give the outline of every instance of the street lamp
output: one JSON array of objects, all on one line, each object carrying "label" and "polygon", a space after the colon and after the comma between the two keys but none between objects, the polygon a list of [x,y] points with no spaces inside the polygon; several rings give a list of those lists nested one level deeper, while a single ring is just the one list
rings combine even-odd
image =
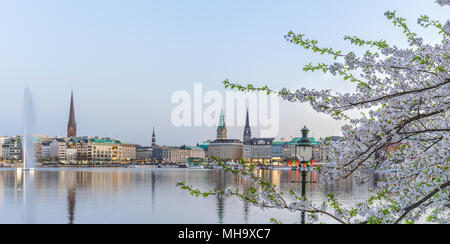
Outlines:
[{"label": "street lamp", "polygon": [[[304,159],[301,163],[301,165],[298,170],[301,172],[302,176],[302,197],[304,200],[304,198],[306,194],[306,181],[307,173],[309,173],[311,169],[305,160]],[[302,210],[301,217],[301,224],[305,224],[305,212],[306,211]]]},{"label": "street lamp", "polygon": [[[299,162],[300,161],[300,165],[300,166],[298,169],[299,173],[300,171],[302,175],[302,182],[301,180],[302,186],[302,190],[301,195],[304,200],[306,193],[306,183],[307,183],[306,179],[307,175],[311,170],[311,169],[308,163],[305,159],[303,155],[298,155],[300,154],[296,153],[296,157]],[[301,217],[301,224],[305,224],[305,212],[306,211],[302,210]],[[300,160],[300,156],[303,160],[301,161]],[[315,183],[313,182],[307,182],[310,183]],[[297,152],[297,147],[296,146],[296,150]]]}]

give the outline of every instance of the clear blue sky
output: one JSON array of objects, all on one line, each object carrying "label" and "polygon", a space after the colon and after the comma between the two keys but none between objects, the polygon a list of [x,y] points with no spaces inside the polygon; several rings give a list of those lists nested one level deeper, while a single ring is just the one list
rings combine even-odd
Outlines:
[{"label": "clear blue sky", "polygon": [[[70,90],[75,92],[78,135],[117,136],[126,141],[144,144],[150,144],[152,127],[156,125],[159,143],[172,145],[191,144],[215,137],[215,128],[176,128],[170,124],[170,111],[175,105],[170,103],[171,94],[177,90],[193,91],[193,82],[202,82],[205,90],[223,90],[222,81],[227,78],[245,83],[267,84],[275,88],[287,87],[292,88],[307,87],[348,89],[344,82],[319,74],[304,73],[301,69],[305,64],[323,59],[284,41],[283,36],[290,30],[307,34],[324,45],[347,51],[350,46],[343,39],[344,34],[357,35],[366,39],[384,39],[402,46],[405,42],[398,30],[389,23],[383,15],[386,10],[397,10],[406,17],[413,28],[422,31],[415,23],[419,14],[427,14],[447,21],[449,8],[441,8],[431,0],[382,0],[372,1],[350,0],[285,0],[281,1],[255,0],[232,0],[222,1],[200,0],[132,0],[128,1],[116,0],[1,0],[0,8],[0,135],[22,134],[22,109],[24,88],[28,84],[34,96],[38,133],[54,135],[66,135]],[[308,125],[316,137],[330,135],[341,124],[313,112],[307,105],[283,103],[281,107],[281,124],[280,137],[298,135],[301,127]],[[242,138],[242,128],[230,128],[230,137]],[[436,36],[428,32],[424,32],[428,40],[435,40]]]}]

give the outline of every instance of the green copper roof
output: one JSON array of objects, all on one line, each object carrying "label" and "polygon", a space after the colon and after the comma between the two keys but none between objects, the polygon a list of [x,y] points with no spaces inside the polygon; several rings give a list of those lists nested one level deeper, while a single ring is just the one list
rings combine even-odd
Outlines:
[{"label": "green copper roof", "polygon": [[286,144],[292,145],[296,144],[297,145],[319,145],[321,144],[319,140],[318,142],[315,138],[311,137],[308,138],[310,142],[311,143],[301,143],[302,137],[298,137],[296,138],[295,138],[291,141],[288,143]]},{"label": "green copper roof", "polygon": [[278,141],[274,141],[273,140],[272,145],[274,144],[279,145],[283,145],[288,143],[289,142]]},{"label": "green copper roof", "polygon": [[120,144],[122,143],[118,140],[108,139],[92,139],[91,142],[96,143],[109,143]]},{"label": "green copper roof", "polygon": [[192,150],[193,149],[203,149],[201,146],[201,145],[197,146],[186,146],[186,149]]},{"label": "green copper roof", "polygon": [[210,144],[209,142],[204,142],[204,143],[198,146],[199,147],[203,149],[208,149],[208,148]]},{"label": "green copper roof", "polygon": [[223,110],[221,112],[219,126],[223,128],[225,127],[225,116]]}]

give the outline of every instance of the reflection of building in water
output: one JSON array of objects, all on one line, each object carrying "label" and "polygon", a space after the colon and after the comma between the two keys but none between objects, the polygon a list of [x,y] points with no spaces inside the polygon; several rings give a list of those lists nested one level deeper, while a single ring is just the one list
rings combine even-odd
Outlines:
[{"label": "reflection of building in water", "polygon": [[69,186],[67,192],[68,210],[69,224],[74,224],[75,216],[76,195],[76,191],[75,186]]},{"label": "reflection of building in water", "polygon": [[155,206],[155,202],[156,196],[155,192],[156,184],[156,176],[154,172],[152,170],[151,173],[151,187],[152,203],[152,208],[156,207]]},{"label": "reflection of building in water", "polygon": [[[223,224],[223,220],[225,211],[225,199],[218,197],[217,198],[217,208],[218,222],[219,224]],[[215,172],[216,176],[216,188],[221,190],[225,190],[226,183],[225,172],[223,171],[217,171]]]},{"label": "reflection of building in water", "polygon": [[[244,193],[248,191],[249,189],[253,184],[248,178],[236,176],[237,175],[233,175],[232,182],[232,184],[235,188],[232,190],[239,189],[240,192]],[[243,204],[243,219],[244,223],[248,223],[249,214],[250,208],[250,203],[246,200],[244,200],[240,198],[237,199],[242,200]]]}]

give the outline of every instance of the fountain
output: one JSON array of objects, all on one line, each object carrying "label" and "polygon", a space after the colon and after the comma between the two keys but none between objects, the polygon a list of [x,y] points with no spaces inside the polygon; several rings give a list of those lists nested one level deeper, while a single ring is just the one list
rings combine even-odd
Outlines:
[{"label": "fountain", "polygon": [[23,174],[23,184],[24,208],[24,221],[26,224],[30,224],[34,223],[34,209],[33,205],[34,191],[34,178],[35,156],[33,143],[34,121],[34,114],[33,101],[30,89],[26,86],[24,93],[24,131],[22,143],[22,168],[18,168],[18,174]]},{"label": "fountain", "polygon": [[34,116],[33,101],[30,89],[27,87],[25,88],[24,97],[24,130],[22,146],[22,169],[30,171],[34,170],[35,164],[35,156],[33,143],[34,121]]}]

